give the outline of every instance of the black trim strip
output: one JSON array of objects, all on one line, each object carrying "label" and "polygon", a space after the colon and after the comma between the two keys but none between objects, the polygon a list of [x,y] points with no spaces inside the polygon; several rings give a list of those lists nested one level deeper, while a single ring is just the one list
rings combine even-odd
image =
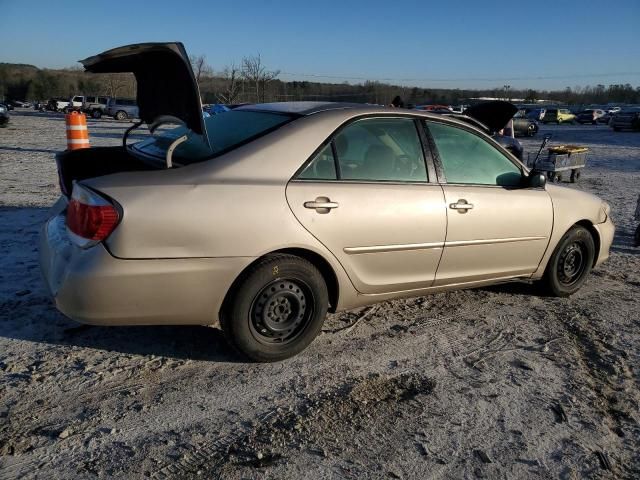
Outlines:
[{"label": "black trim strip", "polygon": [[433,162],[437,178],[438,183],[442,184],[446,184],[446,179],[442,162],[434,139],[427,125],[427,119],[422,119],[422,125],[429,149],[432,155]]},{"label": "black trim strip", "polygon": [[338,159],[337,150],[333,138],[330,142],[332,153],[334,160],[334,166],[336,174],[336,179],[341,181],[342,177],[342,176],[340,164]]}]

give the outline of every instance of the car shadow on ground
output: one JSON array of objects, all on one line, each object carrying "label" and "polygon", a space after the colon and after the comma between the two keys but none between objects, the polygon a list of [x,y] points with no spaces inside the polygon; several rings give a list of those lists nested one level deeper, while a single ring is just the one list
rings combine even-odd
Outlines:
[{"label": "car shadow on ground", "polygon": [[0,259],[0,337],[17,340],[63,346],[81,347],[141,356],[153,355],[171,358],[235,363],[246,361],[226,343],[221,330],[203,326],[118,326],[111,327],[83,325],[68,319],[55,308],[50,299],[39,271],[37,242],[38,232],[48,215],[48,207],[1,207],[0,212],[0,222],[3,226],[0,236],[0,243],[3,247],[3,255]]}]

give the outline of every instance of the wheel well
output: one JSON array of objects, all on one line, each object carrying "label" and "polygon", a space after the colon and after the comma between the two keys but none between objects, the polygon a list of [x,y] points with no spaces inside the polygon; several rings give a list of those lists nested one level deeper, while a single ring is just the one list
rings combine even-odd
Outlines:
[{"label": "wheel well", "polygon": [[327,287],[329,298],[329,311],[334,312],[337,307],[339,295],[339,286],[336,274],[330,264],[320,255],[312,251],[300,248],[288,248],[274,251],[259,257],[246,267],[238,276],[229,289],[222,304],[221,313],[225,308],[236,285],[245,277],[245,272],[262,259],[267,256],[280,253],[294,255],[304,259],[313,264],[321,273]]},{"label": "wheel well", "polygon": [[595,247],[595,251],[593,267],[597,263],[598,257],[600,250],[600,238],[598,233],[594,226],[590,221],[586,220],[581,220],[575,224],[583,227],[588,230],[592,237],[594,242]]}]

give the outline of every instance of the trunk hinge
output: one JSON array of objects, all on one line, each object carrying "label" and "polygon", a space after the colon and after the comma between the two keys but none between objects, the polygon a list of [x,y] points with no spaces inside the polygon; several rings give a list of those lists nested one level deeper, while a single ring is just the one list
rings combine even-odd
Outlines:
[{"label": "trunk hinge", "polygon": [[125,133],[123,137],[123,147],[126,148],[127,144],[127,139],[130,132],[139,127],[143,122],[142,120],[140,121],[135,123],[125,131]]},{"label": "trunk hinge", "polygon": [[166,154],[166,168],[172,168],[172,156],[174,151],[181,143],[185,142],[188,138],[186,134],[182,136],[173,141],[169,147]]}]

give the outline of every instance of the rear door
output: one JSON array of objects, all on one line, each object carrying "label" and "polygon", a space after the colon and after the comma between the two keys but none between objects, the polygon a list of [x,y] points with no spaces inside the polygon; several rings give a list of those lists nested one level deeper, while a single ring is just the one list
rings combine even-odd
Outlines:
[{"label": "rear door", "polygon": [[291,210],[303,226],[332,252],[343,266],[358,291],[370,294],[424,288],[432,285],[441,255],[446,232],[446,213],[442,188],[428,175],[417,122],[408,117],[379,117],[360,119],[345,126],[332,138],[320,147],[304,169],[287,186],[286,194]]},{"label": "rear door", "polygon": [[527,276],[536,270],[548,245],[553,225],[553,210],[550,195],[542,188],[528,188],[523,185],[522,166],[511,159],[498,148],[476,132],[459,126],[431,121],[427,123],[431,143],[437,150],[436,160],[439,164],[448,217],[448,225],[445,246],[436,277],[435,285],[443,285],[522,276]]}]

